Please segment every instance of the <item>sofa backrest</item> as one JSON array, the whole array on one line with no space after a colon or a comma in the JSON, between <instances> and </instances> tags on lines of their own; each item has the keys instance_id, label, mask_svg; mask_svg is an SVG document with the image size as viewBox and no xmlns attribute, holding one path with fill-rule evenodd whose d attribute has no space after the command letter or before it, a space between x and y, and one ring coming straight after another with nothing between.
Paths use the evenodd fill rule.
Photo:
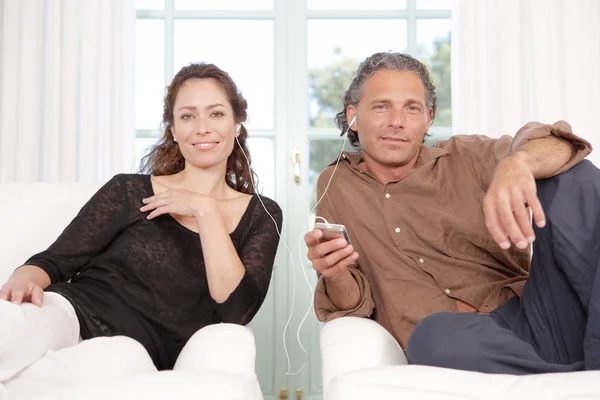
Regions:
<instances>
[{"instance_id":1,"label":"sofa backrest","mask_svg":"<svg viewBox=\"0 0 600 400\"><path fill-rule=\"evenodd\" d=\"M13 183L0 185L0 286L5 282L15 268L21 265L30 257L36 253L46 249L60 234L76 215L82 207L100 187L101 183L90 184L86 183Z\"/></svg>"}]
</instances>

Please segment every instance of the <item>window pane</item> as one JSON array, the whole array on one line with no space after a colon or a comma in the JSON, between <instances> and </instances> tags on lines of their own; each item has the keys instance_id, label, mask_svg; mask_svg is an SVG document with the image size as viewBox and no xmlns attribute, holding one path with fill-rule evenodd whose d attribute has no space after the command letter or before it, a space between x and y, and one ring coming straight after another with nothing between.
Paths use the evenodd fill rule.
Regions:
<instances>
[{"instance_id":1,"label":"window pane","mask_svg":"<svg viewBox=\"0 0 600 400\"><path fill-rule=\"evenodd\" d=\"M307 0L307 5L308 9L331 10L387 10L406 9L406 0L371 0L367 1L363 0Z\"/></svg>"},{"instance_id":2,"label":"window pane","mask_svg":"<svg viewBox=\"0 0 600 400\"><path fill-rule=\"evenodd\" d=\"M135 163L133 167L133 171L136 172L138 171L142 157L146 155L152 146L158 142L158 138L139 138L139 137L135 139Z\"/></svg>"},{"instance_id":3,"label":"window pane","mask_svg":"<svg viewBox=\"0 0 600 400\"><path fill-rule=\"evenodd\" d=\"M333 116L343 108L343 94L350 84L351 77L360 63L368 56L381 51L392 51L405 52L407 44L406 33L407 29L405 20L308 20L308 53L307 57L309 72L309 113L310 127L334 127Z\"/></svg>"},{"instance_id":4,"label":"window pane","mask_svg":"<svg viewBox=\"0 0 600 400\"><path fill-rule=\"evenodd\" d=\"M162 105L164 93L164 20L136 19L136 60L135 73L136 129L158 129L162 119Z\"/></svg>"},{"instance_id":5,"label":"window pane","mask_svg":"<svg viewBox=\"0 0 600 400\"><path fill-rule=\"evenodd\" d=\"M247 127L255 129L272 129L274 125L274 53L273 20L176 20L174 36L174 68L175 73L182 67L192 62L205 62L212 63L229 73L248 102L248 118ZM229 32L244 32L243 35L226 34ZM207 36L207 32L214 32L213 36Z\"/></svg>"},{"instance_id":6,"label":"window pane","mask_svg":"<svg viewBox=\"0 0 600 400\"><path fill-rule=\"evenodd\" d=\"M434 126L445 126L447 127L452 125L451 105L451 70L450 59L451 37L451 19L437 20L433 19L417 20L417 35L418 49L417 58L426 64L430 70L432 81L436 87L437 95L437 111Z\"/></svg>"},{"instance_id":7,"label":"window pane","mask_svg":"<svg viewBox=\"0 0 600 400\"><path fill-rule=\"evenodd\" d=\"M250 138L248 140L248 145L251 157L252 165L254 170L258 176L258 192L274 200L275 173L275 153L273 139L263 138ZM252 135L251 131L248 135Z\"/></svg>"},{"instance_id":8,"label":"window pane","mask_svg":"<svg viewBox=\"0 0 600 400\"><path fill-rule=\"evenodd\" d=\"M337 139L313 139L309 141L309 182L308 187L310 199L310 210L312 210L316 203L316 187L318 176L328 165L337 160L342 149L343 138ZM344 150L349 151L355 151L355 150L347 139L344 146Z\"/></svg>"},{"instance_id":9,"label":"window pane","mask_svg":"<svg viewBox=\"0 0 600 400\"><path fill-rule=\"evenodd\" d=\"M417 0L417 8L422 9L446 9L448 10L452 8L452 0Z\"/></svg>"},{"instance_id":10,"label":"window pane","mask_svg":"<svg viewBox=\"0 0 600 400\"><path fill-rule=\"evenodd\" d=\"M139 9L164 9L165 7L165 1L163 0L136 0L136 8Z\"/></svg>"},{"instance_id":11,"label":"window pane","mask_svg":"<svg viewBox=\"0 0 600 400\"><path fill-rule=\"evenodd\" d=\"M175 9L186 9L195 10L199 9L206 10L273 10L273 0L217 0L219 1L211 0L175 0Z\"/></svg>"}]
</instances>

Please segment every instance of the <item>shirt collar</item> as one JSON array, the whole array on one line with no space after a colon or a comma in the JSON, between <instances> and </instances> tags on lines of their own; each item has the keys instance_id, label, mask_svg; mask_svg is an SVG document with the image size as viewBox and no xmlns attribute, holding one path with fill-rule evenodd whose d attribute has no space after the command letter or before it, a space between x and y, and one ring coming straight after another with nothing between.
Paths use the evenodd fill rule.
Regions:
<instances>
[{"instance_id":1,"label":"shirt collar","mask_svg":"<svg viewBox=\"0 0 600 400\"><path fill-rule=\"evenodd\" d=\"M440 157L447 154L448 150L436 147L432 147L424 145L422 145L419 154L416 165L416 168L418 168L432 160ZM362 152L352 152L344 151L341 158L340 162L344 160L350 163L350 165L354 167L358 167L359 163L363 161ZM336 158L330 165L331 166L336 164L337 160Z\"/></svg>"}]
</instances>

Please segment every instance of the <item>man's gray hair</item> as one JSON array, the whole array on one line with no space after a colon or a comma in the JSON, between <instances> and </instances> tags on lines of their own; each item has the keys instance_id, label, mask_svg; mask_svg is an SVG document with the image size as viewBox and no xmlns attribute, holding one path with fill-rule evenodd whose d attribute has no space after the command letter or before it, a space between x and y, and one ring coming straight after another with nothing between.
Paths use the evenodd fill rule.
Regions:
<instances>
[{"instance_id":1,"label":"man's gray hair","mask_svg":"<svg viewBox=\"0 0 600 400\"><path fill-rule=\"evenodd\" d=\"M358 68L348 89L344 94L344 103L343 110L336 115L335 120L343 135L348 127L346 112L348 106L352 105L356 107L362 97L364 84L368 78L372 76L375 72L382 70L407 71L416 73L420 77L425 89L427 109L433 108L433 115L431 121L433 124L437 107L437 95L428 70L424 64L407 54L387 52L383 52L374 54L363 61ZM350 129L348 132L348 137L352 145L357 148L360 148L357 132Z\"/></svg>"}]
</instances>

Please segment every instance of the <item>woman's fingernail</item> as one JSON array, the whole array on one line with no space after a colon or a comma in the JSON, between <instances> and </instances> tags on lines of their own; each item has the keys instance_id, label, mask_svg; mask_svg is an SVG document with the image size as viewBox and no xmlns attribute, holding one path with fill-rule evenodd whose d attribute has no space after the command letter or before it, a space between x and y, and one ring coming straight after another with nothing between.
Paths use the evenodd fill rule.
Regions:
<instances>
[{"instance_id":1,"label":"woman's fingernail","mask_svg":"<svg viewBox=\"0 0 600 400\"><path fill-rule=\"evenodd\" d=\"M510 242L506 241L504 242L502 242L499 244L502 249L508 249L510 246Z\"/></svg>"}]
</instances>

